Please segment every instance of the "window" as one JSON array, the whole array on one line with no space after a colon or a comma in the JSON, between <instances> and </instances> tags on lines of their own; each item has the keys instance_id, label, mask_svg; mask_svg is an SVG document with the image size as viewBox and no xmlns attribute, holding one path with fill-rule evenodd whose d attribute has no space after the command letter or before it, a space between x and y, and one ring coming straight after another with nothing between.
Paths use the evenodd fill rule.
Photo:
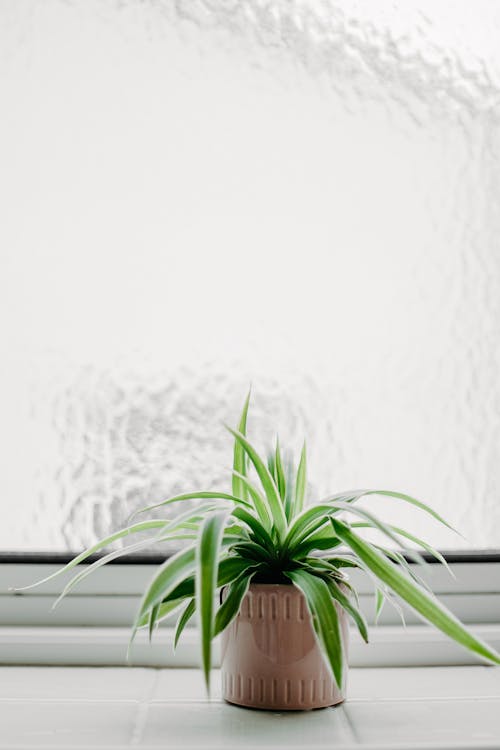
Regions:
<instances>
[{"instance_id":1,"label":"window","mask_svg":"<svg viewBox=\"0 0 500 750\"><path fill-rule=\"evenodd\" d=\"M500 271L497 260L498 44L499 6L487 1L452 9L422 0L400 9L381 1L353 7L351 3L313 4L205 4L50 2L1 4L1 156L3 293L0 297L0 324L7 354L0 376L3 514L0 549L22 553L69 553L122 523L133 508L183 488L220 487L230 460L229 442L220 422L233 422L250 380L256 392L251 430L270 439L275 425L295 449L305 434L310 444L312 493L365 485L403 488L433 503L467 538L452 537L420 516L411 517L412 528L443 549L484 549L500 547L499 370ZM409 510L394 506L398 523L408 522Z\"/></svg>"}]
</instances>

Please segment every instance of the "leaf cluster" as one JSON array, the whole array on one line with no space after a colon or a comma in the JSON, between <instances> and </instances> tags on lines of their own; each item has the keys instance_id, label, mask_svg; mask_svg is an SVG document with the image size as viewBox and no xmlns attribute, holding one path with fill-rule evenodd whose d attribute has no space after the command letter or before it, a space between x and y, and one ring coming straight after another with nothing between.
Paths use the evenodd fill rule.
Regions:
<instances>
[{"instance_id":1,"label":"leaf cluster","mask_svg":"<svg viewBox=\"0 0 500 750\"><path fill-rule=\"evenodd\" d=\"M343 685L345 662L338 610L343 609L354 622L364 640L368 642L368 627L346 573L349 568L359 567L369 575L375 589L377 617L386 600L398 608L398 599L404 601L422 618L485 660L500 664L500 655L466 629L432 594L407 561L408 555L418 562L424 562L418 551L406 550L406 557L397 549L366 541L359 530L374 529L401 550L407 539L446 566L441 553L408 531L384 522L371 512L357 505L360 499L384 494L416 507L444 525L449 526L432 508L407 494L382 490L356 490L334 494L314 503L307 503L307 461L305 443L296 471L290 461L284 461L278 440L266 461L247 439L247 419L250 395L246 399L237 429L227 428L234 438L232 493L199 491L175 496L137 511L136 515L163 508L178 510L172 517L135 522L103 539L79 555L49 578L75 567L113 542L143 532L150 536L108 553L76 574L63 590L58 601L78 583L111 560L162 542L179 542L180 549L157 569L144 594L132 629L131 642L139 628L148 628L150 637L161 620L178 612L174 648L186 626L196 613L200 624L202 664L208 689L209 685L212 640L231 623L237 614L251 582L286 583L301 590L307 603L318 642L337 684ZM216 592L227 586L225 600L216 607ZM196 499L200 505L183 510L183 502Z\"/></svg>"}]
</instances>

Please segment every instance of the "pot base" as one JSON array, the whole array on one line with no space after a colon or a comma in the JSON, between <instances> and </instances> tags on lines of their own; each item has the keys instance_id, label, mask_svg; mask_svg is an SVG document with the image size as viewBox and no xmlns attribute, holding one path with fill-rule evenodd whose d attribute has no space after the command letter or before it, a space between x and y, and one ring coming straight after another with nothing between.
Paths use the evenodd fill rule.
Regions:
<instances>
[{"instance_id":1,"label":"pot base","mask_svg":"<svg viewBox=\"0 0 500 750\"><path fill-rule=\"evenodd\" d=\"M276 712L289 711L309 711L322 710L328 708L333 708L343 703L345 699L341 698L333 704L317 705L309 707L302 705L298 707L283 706L277 705L274 706L250 704L235 700L230 700L224 697L224 701L230 705L233 705L251 710L262 711L272 711Z\"/></svg>"},{"instance_id":2,"label":"pot base","mask_svg":"<svg viewBox=\"0 0 500 750\"><path fill-rule=\"evenodd\" d=\"M309 710L332 707L344 702L344 696L330 679L285 679L257 677L224 673L223 678L223 697L226 702L248 708L276 711L286 711Z\"/></svg>"}]
</instances>

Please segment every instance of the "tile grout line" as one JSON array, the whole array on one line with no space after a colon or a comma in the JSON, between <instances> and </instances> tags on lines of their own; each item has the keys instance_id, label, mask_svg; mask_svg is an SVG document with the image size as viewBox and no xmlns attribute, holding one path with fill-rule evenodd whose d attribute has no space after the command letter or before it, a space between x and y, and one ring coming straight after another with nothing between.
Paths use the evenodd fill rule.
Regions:
<instances>
[{"instance_id":1,"label":"tile grout line","mask_svg":"<svg viewBox=\"0 0 500 750\"><path fill-rule=\"evenodd\" d=\"M348 698L343 705L347 707L360 704L413 703L433 703L448 702L459 703L500 701L500 694L487 694L483 695L458 696L448 695L444 696L395 698L391 697L385 698ZM55 703L68 704L139 704L144 701L134 698L106 698L102 697L88 698L80 697L70 698L55 696L53 697L0 697L0 705L5 704L51 704ZM148 705L159 704L191 704L206 705L210 703L224 704L223 700L219 698L208 701L202 698L152 698L148 699Z\"/></svg>"},{"instance_id":2,"label":"tile grout line","mask_svg":"<svg viewBox=\"0 0 500 750\"><path fill-rule=\"evenodd\" d=\"M148 717L149 709L159 681L160 673L160 669L155 669L150 685L141 699L137 708L136 714L129 744L133 746L137 745L141 742Z\"/></svg>"},{"instance_id":3,"label":"tile grout line","mask_svg":"<svg viewBox=\"0 0 500 750\"><path fill-rule=\"evenodd\" d=\"M402 703L410 703L421 702L425 703L454 702L460 702L465 703L483 701L500 701L500 694L489 694L478 696L474 695L468 696L446 696L424 697L390 698L348 698L341 706L348 706L367 703L371 704ZM150 704L206 704L210 702L200 698L154 698ZM223 699L214 699L209 703L217 703L224 704Z\"/></svg>"},{"instance_id":4,"label":"tile grout line","mask_svg":"<svg viewBox=\"0 0 500 750\"><path fill-rule=\"evenodd\" d=\"M485 702L500 701L500 694L487 694L489 695L419 697L397 698L359 698L347 699L343 705L347 707L360 704L413 703L421 702L425 703L456 702L462 703L487 701ZM0 698L0 705L5 704L50 704L54 703L69 704L139 704L144 701L135 698L65 698L61 697L39 698L31 698L21 697L7 698ZM148 705L159 704L191 704L206 705L210 703L224 704L224 700L218 699L207 701L201 698L152 698L148 700Z\"/></svg>"},{"instance_id":5,"label":"tile grout line","mask_svg":"<svg viewBox=\"0 0 500 750\"><path fill-rule=\"evenodd\" d=\"M350 716L346 705L347 701L342 704L341 709L342 707L342 713L345 719L345 722L347 725L354 741L355 745L360 746L362 745L362 741Z\"/></svg>"},{"instance_id":6,"label":"tile grout line","mask_svg":"<svg viewBox=\"0 0 500 750\"><path fill-rule=\"evenodd\" d=\"M20 703L29 705L36 704L63 704L67 705L76 704L80 705L93 704L131 704L135 705L140 701L136 698L110 698L100 697L86 698L82 697L70 698L56 697L43 697L37 698L29 697L0 698L0 705L5 704L7 705Z\"/></svg>"},{"instance_id":7,"label":"tile grout line","mask_svg":"<svg viewBox=\"0 0 500 750\"><path fill-rule=\"evenodd\" d=\"M369 697L363 698L354 698L346 700L346 705L351 705L367 703L374 704L378 704L393 703L397 704L402 703L417 703L421 702L426 703L454 702L462 703L484 701L500 701L500 693L495 694L460 696L447 695L430 697L424 696L407 697L399 698L394 697L382 698L373 698Z\"/></svg>"}]
</instances>

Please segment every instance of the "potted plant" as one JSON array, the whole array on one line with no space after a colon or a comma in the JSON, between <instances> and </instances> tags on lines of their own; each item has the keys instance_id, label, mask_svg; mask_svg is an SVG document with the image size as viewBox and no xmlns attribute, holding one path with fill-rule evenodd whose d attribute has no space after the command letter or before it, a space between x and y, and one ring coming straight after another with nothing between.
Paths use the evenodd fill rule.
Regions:
<instances>
[{"instance_id":1,"label":"potted plant","mask_svg":"<svg viewBox=\"0 0 500 750\"><path fill-rule=\"evenodd\" d=\"M365 540L360 529L375 529L399 546L407 539L446 565L441 554L415 535L384 522L356 503L360 498L375 494L391 496L419 508L441 523L448 525L433 509L418 500L398 491L364 490L338 493L307 505L306 450L304 445L296 473L290 462L283 461L279 443L265 462L246 437L249 393L237 429L227 428L235 440L231 492L198 491L175 496L137 511L134 516L162 508L181 510L175 516L134 522L90 547L46 580L72 568L117 540L146 531L149 537L108 553L75 575L65 587L58 601L87 576L113 559L161 542L176 541L181 548L160 566L144 593L131 633L131 643L139 628L149 628L150 638L158 622L178 611L174 648L187 623L196 613L199 621L202 665L208 691L210 675L212 639L221 632L223 695L231 703L274 710L325 707L341 702L345 696L348 638L347 617L351 618L366 642L369 630L345 571L354 567L363 569L373 581L377 610L394 595L408 604L418 615L488 662L500 664L500 655L468 631L426 588L405 558L423 561L418 551L406 550L406 555ZM183 510L184 501L199 500L198 506Z\"/></svg>"}]
</instances>

